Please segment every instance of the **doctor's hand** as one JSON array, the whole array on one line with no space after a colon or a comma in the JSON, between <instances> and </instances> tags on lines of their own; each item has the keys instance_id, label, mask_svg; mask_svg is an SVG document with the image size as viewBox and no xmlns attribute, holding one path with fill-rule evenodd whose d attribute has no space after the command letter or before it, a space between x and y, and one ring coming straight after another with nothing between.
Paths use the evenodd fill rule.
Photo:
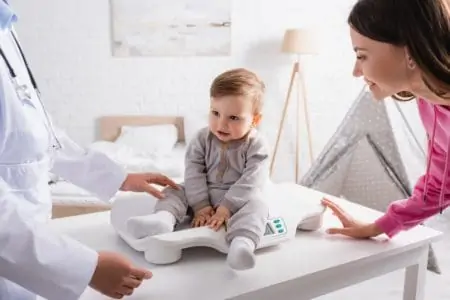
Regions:
<instances>
[{"instance_id":1,"label":"doctor's hand","mask_svg":"<svg viewBox=\"0 0 450 300\"><path fill-rule=\"evenodd\" d=\"M148 270L134 267L131 262L121 255L116 253L100 251L99 254L97 266L89 285L90 287L107 296L116 299L121 299L125 296L131 295L135 288L139 287L143 280L149 279L152 277L152 273Z\"/></svg>"},{"instance_id":2,"label":"doctor's hand","mask_svg":"<svg viewBox=\"0 0 450 300\"><path fill-rule=\"evenodd\" d=\"M356 220L343 210L343 209L333 202L327 199L323 199L322 204L327 207L330 208L334 215L339 219L343 226L343 228L331 228L327 229L327 233L332 234L340 234L359 239L364 239L377 236L384 232L375 225L377 224L371 223L367 224Z\"/></svg>"},{"instance_id":3,"label":"doctor's hand","mask_svg":"<svg viewBox=\"0 0 450 300\"><path fill-rule=\"evenodd\" d=\"M170 186L176 189L179 189L179 186L173 181L166 176L161 174L153 173L132 173L127 176L120 189L122 191L142 192L146 192L154 196L159 199L164 198L164 194L160 191L150 184L155 184L163 187Z\"/></svg>"},{"instance_id":4,"label":"doctor's hand","mask_svg":"<svg viewBox=\"0 0 450 300\"><path fill-rule=\"evenodd\" d=\"M230 211L225 207L223 206L219 206L208 222L209 227L215 230L215 231L219 230L221 226L226 224L231 215Z\"/></svg>"}]
</instances>

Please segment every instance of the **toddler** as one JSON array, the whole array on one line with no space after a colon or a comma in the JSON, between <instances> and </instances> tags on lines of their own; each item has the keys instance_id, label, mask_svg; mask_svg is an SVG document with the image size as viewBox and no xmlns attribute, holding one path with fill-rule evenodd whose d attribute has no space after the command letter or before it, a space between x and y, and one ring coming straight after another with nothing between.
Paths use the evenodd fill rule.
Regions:
<instances>
[{"instance_id":1,"label":"toddler","mask_svg":"<svg viewBox=\"0 0 450 300\"><path fill-rule=\"evenodd\" d=\"M215 78L210 88L210 107L209 126L200 130L188 145L186 154L185 179L179 190L168 188L164 189L165 198L157 202L154 214L130 218L127 223L128 230L136 239L173 231L175 224L181 222L191 209L193 214L192 227L208 226L217 231L222 225L226 225L226 238L230 245L227 261L231 269L242 270L252 268L255 264L254 251L264 233L265 223L269 214L268 207L262 197L263 188L269 179L269 152L265 141L256 128L261 119L261 111L265 85L254 73L242 68L226 71Z\"/></svg>"}]
</instances>

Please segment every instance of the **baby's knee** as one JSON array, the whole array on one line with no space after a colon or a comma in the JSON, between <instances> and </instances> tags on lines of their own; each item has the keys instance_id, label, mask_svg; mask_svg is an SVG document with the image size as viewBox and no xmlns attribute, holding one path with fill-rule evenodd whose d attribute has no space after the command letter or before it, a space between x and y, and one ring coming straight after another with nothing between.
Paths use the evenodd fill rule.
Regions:
<instances>
[{"instance_id":1,"label":"baby's knee","mask_svg":"<svg viewBox=\"0 0 450 300\"><path fill-rule=\"evenodd\" d=\"M168 186L163 189L161 191L165 197L165 198L170 197L183 197L185 193L184 186L180 184L177 184L178 189L175 188L171 186Z\"/></svg>"}]
</instances>

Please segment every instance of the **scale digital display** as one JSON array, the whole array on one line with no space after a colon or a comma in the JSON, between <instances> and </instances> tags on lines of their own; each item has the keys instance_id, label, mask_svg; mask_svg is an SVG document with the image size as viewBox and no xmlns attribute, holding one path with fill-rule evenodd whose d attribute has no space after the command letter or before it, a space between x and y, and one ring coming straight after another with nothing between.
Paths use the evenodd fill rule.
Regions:
<instances>
[{"instance_id":1,"label":"scale digital display","mask_svg":"<svg viewBox=\"0 0 450 300\"><path fill-rule=\"evenodd\" d=\"M271 235L275 233L273 229L272 228L269 223L266 223L266 226L264 235Z\"/></svg>"},{"instance_id":2,"label":"scale digital display","mask_svg":"<svg viewBox=\"0 0 450 300\"><path fill-rule=\"evenodd\" d=\"M274 236L287 233L286 232L286 230L284 222L281 218L276 218L272 219L269 219L266 224L265 229L264 236L268 236L272 235Z\"/></svg>"}]
</instances>

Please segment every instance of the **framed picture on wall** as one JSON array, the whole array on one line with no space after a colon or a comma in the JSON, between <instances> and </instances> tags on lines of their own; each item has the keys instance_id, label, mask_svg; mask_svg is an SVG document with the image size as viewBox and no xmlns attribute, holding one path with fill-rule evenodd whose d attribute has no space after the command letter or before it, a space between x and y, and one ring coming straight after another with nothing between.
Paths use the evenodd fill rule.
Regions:
<instances>
[{"instance_id":1,"label":"framed picture on wall","mask_svg":"<svg viewBox=\"0 0 450 300\"><path fill-rule=\"evenodd\" d=\"M121 57L144 56L225 56L230 55L231 49L231 0L111 0L112 50L113 56Z\"/></svg>"}]
</instances>

